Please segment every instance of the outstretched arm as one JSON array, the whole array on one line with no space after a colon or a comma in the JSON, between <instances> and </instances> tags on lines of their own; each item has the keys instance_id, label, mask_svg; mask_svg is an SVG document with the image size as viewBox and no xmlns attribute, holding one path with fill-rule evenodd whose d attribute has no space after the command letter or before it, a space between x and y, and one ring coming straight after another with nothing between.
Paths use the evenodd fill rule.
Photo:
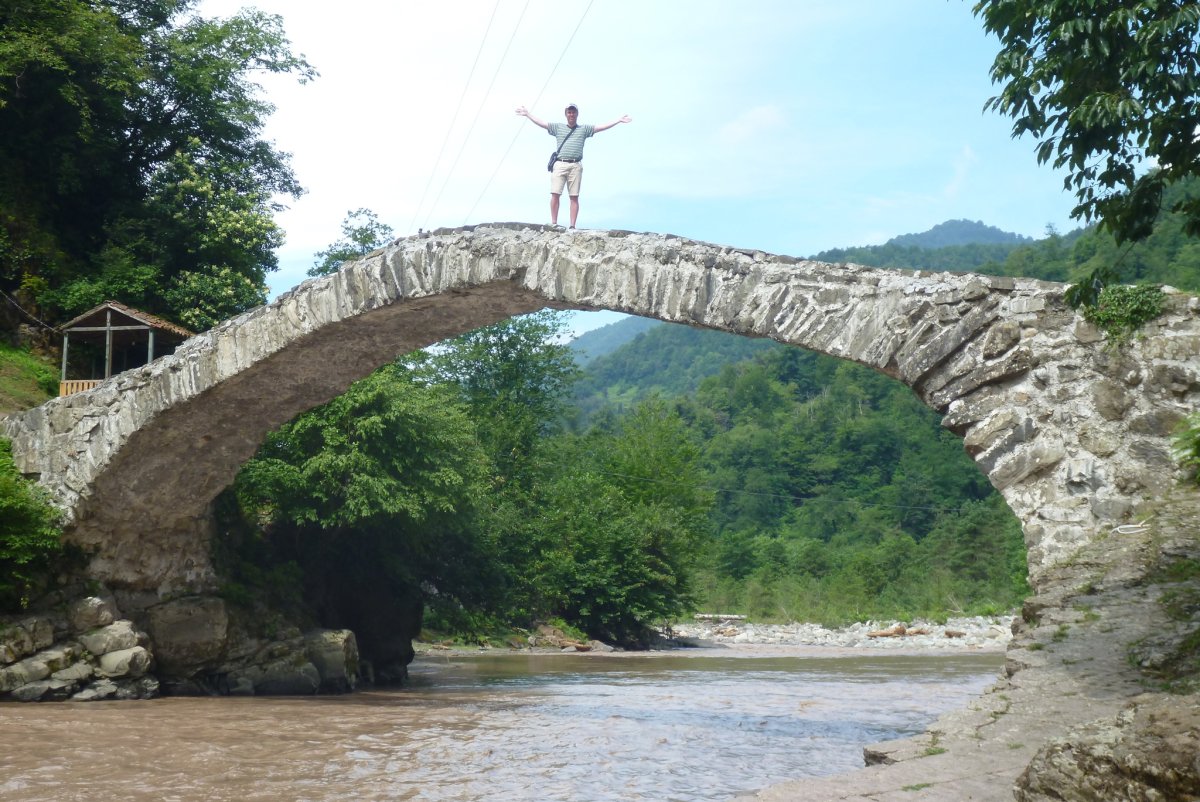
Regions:
<instances>
[{"instance_id":1,"label":"outstretched arm","mask_svg":"<svg viewBox=\"0 0 1200 802\"><path fill-rule=\"evenodd\" d=\"M516 109L516 113L520 116L526 117L528 119L537 126L548 130L548 123L532 115L526 107L521 106Z\"/></svg>"},{"instance_id":2,"label":"outstretched arm","mask_svg":"<svg viewBox=\"0 0 1200 802\"><path fill-rule=\"evenodd\" d=\"M610 129L621 123L629 123L633 121L630 115L627 114L609 123L595 126L594 131L596 133Z\"/></svg>"}]
</instances>

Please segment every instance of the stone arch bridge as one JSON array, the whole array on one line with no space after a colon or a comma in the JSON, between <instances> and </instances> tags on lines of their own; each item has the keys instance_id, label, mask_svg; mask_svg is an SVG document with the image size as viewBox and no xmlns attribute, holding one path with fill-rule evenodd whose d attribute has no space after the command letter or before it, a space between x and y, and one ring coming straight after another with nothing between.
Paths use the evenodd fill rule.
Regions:
<instances>
[{"instance_id":1,"label":"stone arch bridge","mask_svg":"<svg viewBox=\"0 0 1200 802\"><path fill-rule=\"evenodd\" d=\"M567 234L520 223L448 229L399 241L189 340L173 355L113 378L87 393L62 398L0 420L0 434L11 439L18 468L45 486L69 515L68 537L91 553L90 575L114 587L156 596L211 589L214 578L208 555L210 504L272 429L343 391L350 383L400 354L508 317L542 308L611 310L780 341L870 366L904 382L964 440L965 447L1023 524L1034 586L1048 569L1117 524L1137 519L1140 508L1176 481L1168 434L1187 412L1200 407L1200 299L1168 289L1166 312L1129 345L1116 349L1063 302L1064 285L1036 280L882 269L807 261L659 235L604 230Z\"/></svg>"}]
</instances>

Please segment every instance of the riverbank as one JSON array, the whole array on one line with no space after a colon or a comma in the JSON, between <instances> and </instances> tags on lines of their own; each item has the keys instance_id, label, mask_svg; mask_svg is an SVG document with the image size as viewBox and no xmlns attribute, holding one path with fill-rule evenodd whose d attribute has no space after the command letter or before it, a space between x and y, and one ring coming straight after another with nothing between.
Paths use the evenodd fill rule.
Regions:
<instances>
[{"instance_id":1,"label":"riverbank","mask_svg":"<svg viewBox=\"0 0 1200 802\"><path fill-rule=\"evenodd\" d=\"M866 621L839 628L830 629L818 624L798 623L771 625L727 619L717 619L676 624L665 635L680 645L708 645L800 646L935 652L948 650L1003 651L1012 637L1013 615L1004 616L951 618L944 623L921 621Z\"/></svg>"},{"instance_id":2,"label":"riverbank","mask_svg":"<svg viewBox=\"0 0 1200 802\"><path fill-rule=\"evenodd\" d=\"M981 652L1002 654L1011 639L1014 615L952 618L943 623L923 621L867 621L832 629L811 623L764 624L729 618L718 618L677 623L663 630L650 648L650 652L698 649L721 649L761 653L767 650L802 650L810 654L843 653L865 650L910 654ZM604 643L571 638L553 627L540 627L536 632L511 636L508 646L470 646L447 642L425 643L413 641L417 655L452 653L575 653L608 654L622 651Z\"/></svg>"},{"instance_id":3,"label":"riverbank","mask_svg":"<svg viewBox=\"0 0 1200 802\"><path fill-rule=\"evenodd\" d=\"M864 749L865 768L849 773L779 784L739 799L758 802L1000 802L1050 802L1067 799L1200 800L1200 693L1197 688L1195 619L1177 606L1177 600L1200 598L1200 529L1200 493L1181 489L1145 513L1144 525L1131 531L1103 534L1042 576L1037 593L1026 600L1006 652L1004 677L965 707L942 716L920 736L874 744Z\"/></svg>"}]
</instances>

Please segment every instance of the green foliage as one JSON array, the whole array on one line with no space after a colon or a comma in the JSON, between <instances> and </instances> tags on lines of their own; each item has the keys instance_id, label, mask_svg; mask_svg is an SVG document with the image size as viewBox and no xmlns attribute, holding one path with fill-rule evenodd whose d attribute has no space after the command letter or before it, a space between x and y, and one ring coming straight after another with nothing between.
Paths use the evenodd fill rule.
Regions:
<instances>
[{"instance_id":1,"label":"green foliage","mask_svg":"<svg viewBox=\"0 0 1200 802\"><path fill-rule=\"evenodd\" d=\"M226 592L236 599L268 599L274 608L305 608L306 614L328 626L353 628L365 656L382 666L404 666L409 646L399 633L419 626L423 596L432 594L450 609L460 605L484 610L503 584L488 534L478 525L489 484L489 463L464 408L450 388L430 385L395 363L352 385L345 395L302 415L269 437L257 455L239 472L230 497L222 499L222 535L217 545Z\"/></svg>"},{"instance_id":2,"label":"green foliage","mask_svg":"<svg viewBox=\"0 0 1200 802\"><path fill-rule=\"evenodd\" d=\"M886 616L943 616L952 612L979 612L1012 609L1026 593L1023 540L1015 518L953 438L904 386L865 368L787 347L729 367L703 383L682 413L699 439L708 486L718 490L712 519L717 532L702 555L698 574L704 608L734 610L762 618L801 619L837 623Z\"/></svg>"},{"instance_id":3,"label":"green foliage","mask_svg":"<svg viewBox=\"0 0 1200 802\"><path fill-rule=\"evenodd\" d=\"M608 429L581 436L554 433L552 426L576 370L566 349L552 341L561 321L555 314L541 313L496 325L439 346L433 354L406 358L353 385L347 393L273 433L235 481L236 504L224 501L224 534L218 547L227 596L243 603L263 595L286 605L283 579L298 576L318 618L359 629L373 627L381 609L402 611L416 599L424 599L433 624L473 638L489 637L500 623L524 626L556 616L594 636L629 643L644 643L651 624L686 611L692 601L691 562L707 529L711 494L701 489L698 448L676 410L658 401L643 404ZM384 636L366 637L365 651L381 648Z\"/></svg>"},{"instance_id":4,"label":"green foliage","mask_svg":"<svg viewBox=\"0 0 1200 802\"><path fill-rule=\"evenodd\" d=\"M23 349L12 347L0 341L0 415L39 405L58 393L58 373L50 363Z\"/></svg>"},{"instance_id":5,"label":"green foliage","mask_svg":"<svg viewBox=\"0 0 1200 802\"><path fill-rule=\"evenodd\" d=\"M1098 293L1095 304L1084 308L1084 317L1110 336L1116 342L1126 342L1137 329L1162 313L1164 297L1160 288L1155 285L1107 285Z\"/></svg>"},{"instance_id":6,"label":"green foliage","mask_svg":"<svg viewBox=\"0 0 1200 802\"><path fill-rule=\"evenodd\" d=\"M176 276L164 296L180 323L193 331L203 331L230 317L264 303L266 299L266 284L255 284L251 278L225 265L198 272L183 271Z\"/></svg>"},{"instance_id":7,"label":"green foliage","mask_svg":"<svg viewBox=\"0 0 1200 802\"><path fill-rule=\"evenodd\" d=\"M1173 436L1173 455L1183 468L1190 473L1190 477L1193 482L1200 484L1200 411L1190 413L1181 424Z\"/></svg>"},{"instance_id":8,"label":"green foliage","mask_svg":"<svg viewBox=\"0 0 1200 802\"><path fill-rule=\"evenodd\" d=\"M586 332L575 338L568 344L575 356L577 364L581 367L586 367L595 359L611 353L627 343L638 335L649 329L661 325L661 321L634 316L628 316L618 321Z\"/></svg>"},{"instance_id":9,"label":"green foliage","mask_svg":"<svg viewBox=\"0 0 1200 802\"><path fill-rule=\"evenodd\" d=\"M58 513L38 487L19 475L13 462L10 441L0 439L0 612L14 612L25 608L33 595L45 587L62 553Z\"/></svg>"},{"instance_id":10,"label":"green foliage","mask_svg":"<svg viewBox=\"0 0 1200 802\"><path fill-rule=\"evenodd\" d=\"M1003 91L986 106L1014 119L1013 136L1029 133L1039 140L1037 159L1068 170L1065 186L1078 197L1074 216L1097 221L1120 242L1147 237L1163 203L1164 189L1199 172L1200 145L1193 134L1200 119L1200 59L1196 58L1200 34L1200 7L1185 0L1095 0L1083 6L1075 0L980 0L973 9L1002 45L990 72ZM1200 234L1200 202L1183 199L1168 208L1186 215L1185 231L1192 236ZM1139 175L1138 170L1149 161L1159 168Z\"/></svg>"},{"instance_id":11,"label":"green foliage","mask_svg":"<svg viewBox=\"0 0 1200 802\"><path fill-rule=\"evenodd\" d=\"M327 249L316 254L317 260L307 272L308 276L317 276L326 275L337 271L343 262L351 261L387 244L394 236L393 228L379 222L376 214L364 207L348 212L341 225L343 238L330 245Z\"/></svg>"},{"instance_id":12,"label":"green foliage","mask_svg":"<svg viewBox=\"0 0 1200 802\"><path fill-rule=\"evenodd\" d=\"M723 333L675 324L651 326L628 344L588 363L588 369L575 387L575 404L579 411L574 422L575 428L582 429L604 408L609 413L631 408L639 402L656 394L666 397L685 395L695 390L703 379L716 373L725 365L780 346L772 341L730 336Z\"/></svg>"},{"instance_id":13,"label":"green foliage","mask_svg":"<svg viewBox=\"0 0 1200 802\"><path fill-rule=\"evenodd\" d=\"M565 324L561 312L546 310L486 326L440 344L437 349L408 356L402 360L427 381L451 385L479 427L479 437L495 465L497 482L523 481L528 459L541 435L552 433L564 412L566 400L579 372L568 347L555 343Z\"/></svg>"},{"instance_id":14,"label":"green foliage","mask_svg":"<svg viewBox=\"0 0 1200 802\"><path fill-rule=\"evenodd\" d=\"M511 571L509 604L531 620L559 616L595 638L632 645L645 644L652 625L685 612L692 604L693 559L707 532L712 495L702 488L698 449L675 409L654 400L635 408L613 431L594 430L585 436L561 435L543 441L539 453L540 470L528 493L504 492L491 526L500 534L504 559Z\"/></svg>"},{"instance_id":15,"label":"green foliage","mask_svg":"<svg viewBox=\"0 0 1200 802\"><path fill-rule=\"evenodd\" d=\"M109 298L199 326L261 302L265 274L277 267L274 251L283 240L272 219L278 195L300 195L287 158L260 137L270 106L259 98L255 74L292 73L302 81L316 75L303 58L291 55L279 18L248 10L226 20L206 20L193 15L195 0L158 0L139 4L65 0L54 3L7 4L0 12L5 38L0 50L0 289L35 288L27 298L45 318L70 316ZM198 295L204 312L194 312Z\"/></svg>"},{"instance_id":16,"label":"green foliage","mask_svg":"<svg viewBox=\"0 0 1200 802\"><path fill-rule=\"evenodd\" d=\"M474 442L474 432L445 389L424 387L398 365L381 369L323 407L304 414L268 437L258 455L242 469L234 488L243 507L259 520L302 527L311 525L340 535L370 527L422 528L431 523L450 526L455 515L476 505L486 473L486 460Z\"/></svg>"}]
</instances>

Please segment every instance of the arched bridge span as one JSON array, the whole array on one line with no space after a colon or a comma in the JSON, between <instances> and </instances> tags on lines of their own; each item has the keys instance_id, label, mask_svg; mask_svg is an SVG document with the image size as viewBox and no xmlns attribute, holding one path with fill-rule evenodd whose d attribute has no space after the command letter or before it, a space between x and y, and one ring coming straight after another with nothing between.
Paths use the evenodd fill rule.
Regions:
<instances>
[{"instance_id":1,"label":"arched bridge span","mask_svg":"<svg viewBox=\"0 0 1200 802\"><path fill-rule=\"evenodd\" d=\"M115 586L161 594L206 587L213 579L208 557L209 505L272 429L343 391L349 383L401 354L511 316L543 308L607 309L780 341L868 365L904 382L954 430L1024 525L1032 580L1093 537L1130 518L1174 481L1168 434L1187 411L1200 407L1200 301L1168 290L1167 312L1131 344L1117 350L1063 302L1064 284L966 274L886 270L799 260L661 235L611 231L564 233L522 224L494 224L451 230L396 241L327 277L308 281L269 304L240 315L185 343L174 355L113 378L88 393L58 399L0 421L0 434L12 439L18 467L46 486L70 517L69 537L92 552L91 574Z\"/></svg>"}]
</instances>

